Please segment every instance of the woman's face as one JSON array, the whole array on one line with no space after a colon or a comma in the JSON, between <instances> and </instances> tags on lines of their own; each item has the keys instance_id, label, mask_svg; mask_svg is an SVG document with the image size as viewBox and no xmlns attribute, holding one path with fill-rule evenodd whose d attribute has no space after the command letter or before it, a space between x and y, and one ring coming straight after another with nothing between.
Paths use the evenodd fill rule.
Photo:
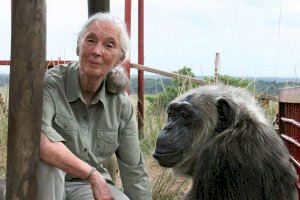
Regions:
<instances>
[{"instance_id":1,"label":"woman's face","mask_svg":"<svg viewBox=\"0 0 300 200\"><path fill-rule=\"evenodd\" d=\"M102 22L96 21L87 28L85 33L78 45L78 53L80 65L80 71L85 75L90 77L99 78L104 77L108 72L122 61L122 57L120 45L120 36L118 32L110 22Z\"/></svg>"}]
</instances>

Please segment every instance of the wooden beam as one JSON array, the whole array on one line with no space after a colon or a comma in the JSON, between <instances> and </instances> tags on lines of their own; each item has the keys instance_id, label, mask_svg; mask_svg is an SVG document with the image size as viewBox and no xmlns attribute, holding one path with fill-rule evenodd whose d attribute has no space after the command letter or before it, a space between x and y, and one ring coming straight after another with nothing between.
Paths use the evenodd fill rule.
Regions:
<instances>
[{"instance_id":1,"label":"wooden beam","mask_svg":"<svg viewBox=\"0 0 300 200\"><path fill-rule=\"evenodd\" d=\"M215 74L214 79L215 83L218 83L219 77L219 68L220 54L218 53L216 53L214 64Z\"/></svg>"},{"instance_id":2,"label":"wooden beam","mask_svg":"<svg viewBox=\"0 0 300 200\"><path fill-rule=\"evenodd\" d=\"M7 190L6 199L27 199L34 200L38 197L36 195L37 189L37 173L39 157L39 148L41 128L42 99L43 91L43 81L45 69L46 55L45 47L46 41L46 5L45 0L36 1L24 0L12 0L12 22L11 57L10 79L9 90L9 105L8 128L8 147L7 170Z\"/></svg>"},{"instance_id":3,"label":"wooden beam","mask_svg":"<svg viewBox=\"0 0 300 200\"><path fill-rule=\"evenodd\" d=\"M199 85L204 85L208 83L204 81L199 79L188 76L183 75L175 73L163 71L161 70L155 69L151 67L147 67L142 65L136 64L131 64L131 68L134 68L140 70L149 72L160 75L176 79L180 79L191 80L191 82L201 84Z\"/></svg>"}]
</instances>

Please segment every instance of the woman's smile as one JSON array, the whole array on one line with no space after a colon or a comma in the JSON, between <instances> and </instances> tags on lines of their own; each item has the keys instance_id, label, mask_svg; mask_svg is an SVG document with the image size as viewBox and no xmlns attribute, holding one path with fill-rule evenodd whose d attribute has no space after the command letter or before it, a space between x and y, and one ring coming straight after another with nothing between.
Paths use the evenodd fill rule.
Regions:
<instances>
[{"instance_id":1,"label":"woman's smile","mask_svg":"<svg viewBox=\"0 0 300 200\"><path fill-rule=\"evenodd\" d=\"M92 61L88 61L89 64L93 67L100 67L101 65L101 63L100 62Z\"/></svg>"}]
</instances>

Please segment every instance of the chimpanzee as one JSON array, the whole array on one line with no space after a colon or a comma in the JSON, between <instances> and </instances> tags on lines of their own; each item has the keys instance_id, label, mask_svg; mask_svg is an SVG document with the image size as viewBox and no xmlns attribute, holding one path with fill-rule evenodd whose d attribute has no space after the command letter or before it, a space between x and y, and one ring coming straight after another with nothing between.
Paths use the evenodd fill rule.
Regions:
<instances>
[{"instance_id":1,"label":"chimpanzee","mask_svg":"<svg viewBox=\"0 0 300 200\"><path fill-rule=\"evenodd\" d=\"M161 166L172 168L181 173L192 177L193 183L191 188L184 199L193 200L294 200L298 199L296 184L298 177L294 167L290 160L290 155L282 140L275 131L271 123L265 116L263 109L259 106L254 97L244 89L220 84L200 87L182 95L170 103L167 109L168 117L168 122L158 137L154 157Z\"/></svg>"}]
</instances>

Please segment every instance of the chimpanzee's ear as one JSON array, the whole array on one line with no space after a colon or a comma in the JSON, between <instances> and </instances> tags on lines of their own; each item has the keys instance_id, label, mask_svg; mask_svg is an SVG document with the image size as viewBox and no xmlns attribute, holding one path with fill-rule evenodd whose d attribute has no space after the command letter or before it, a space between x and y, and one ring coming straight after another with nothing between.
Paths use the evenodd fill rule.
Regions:
<instances>
[{"instance_id":1,"label":"chimpanzee's ear","mask_svg":"<svg viewBox=\"0 0 300 200\"><path fill-rule=\"evenodd\" d=\"M234 119L233 118L233 111L230 105L226 99L224 98L219 98L217 101L216 105L218 114L218 122L216 127L216 131L220 133L221 132L228 128L231 124Z\"/></svg>"}]
</instances>

